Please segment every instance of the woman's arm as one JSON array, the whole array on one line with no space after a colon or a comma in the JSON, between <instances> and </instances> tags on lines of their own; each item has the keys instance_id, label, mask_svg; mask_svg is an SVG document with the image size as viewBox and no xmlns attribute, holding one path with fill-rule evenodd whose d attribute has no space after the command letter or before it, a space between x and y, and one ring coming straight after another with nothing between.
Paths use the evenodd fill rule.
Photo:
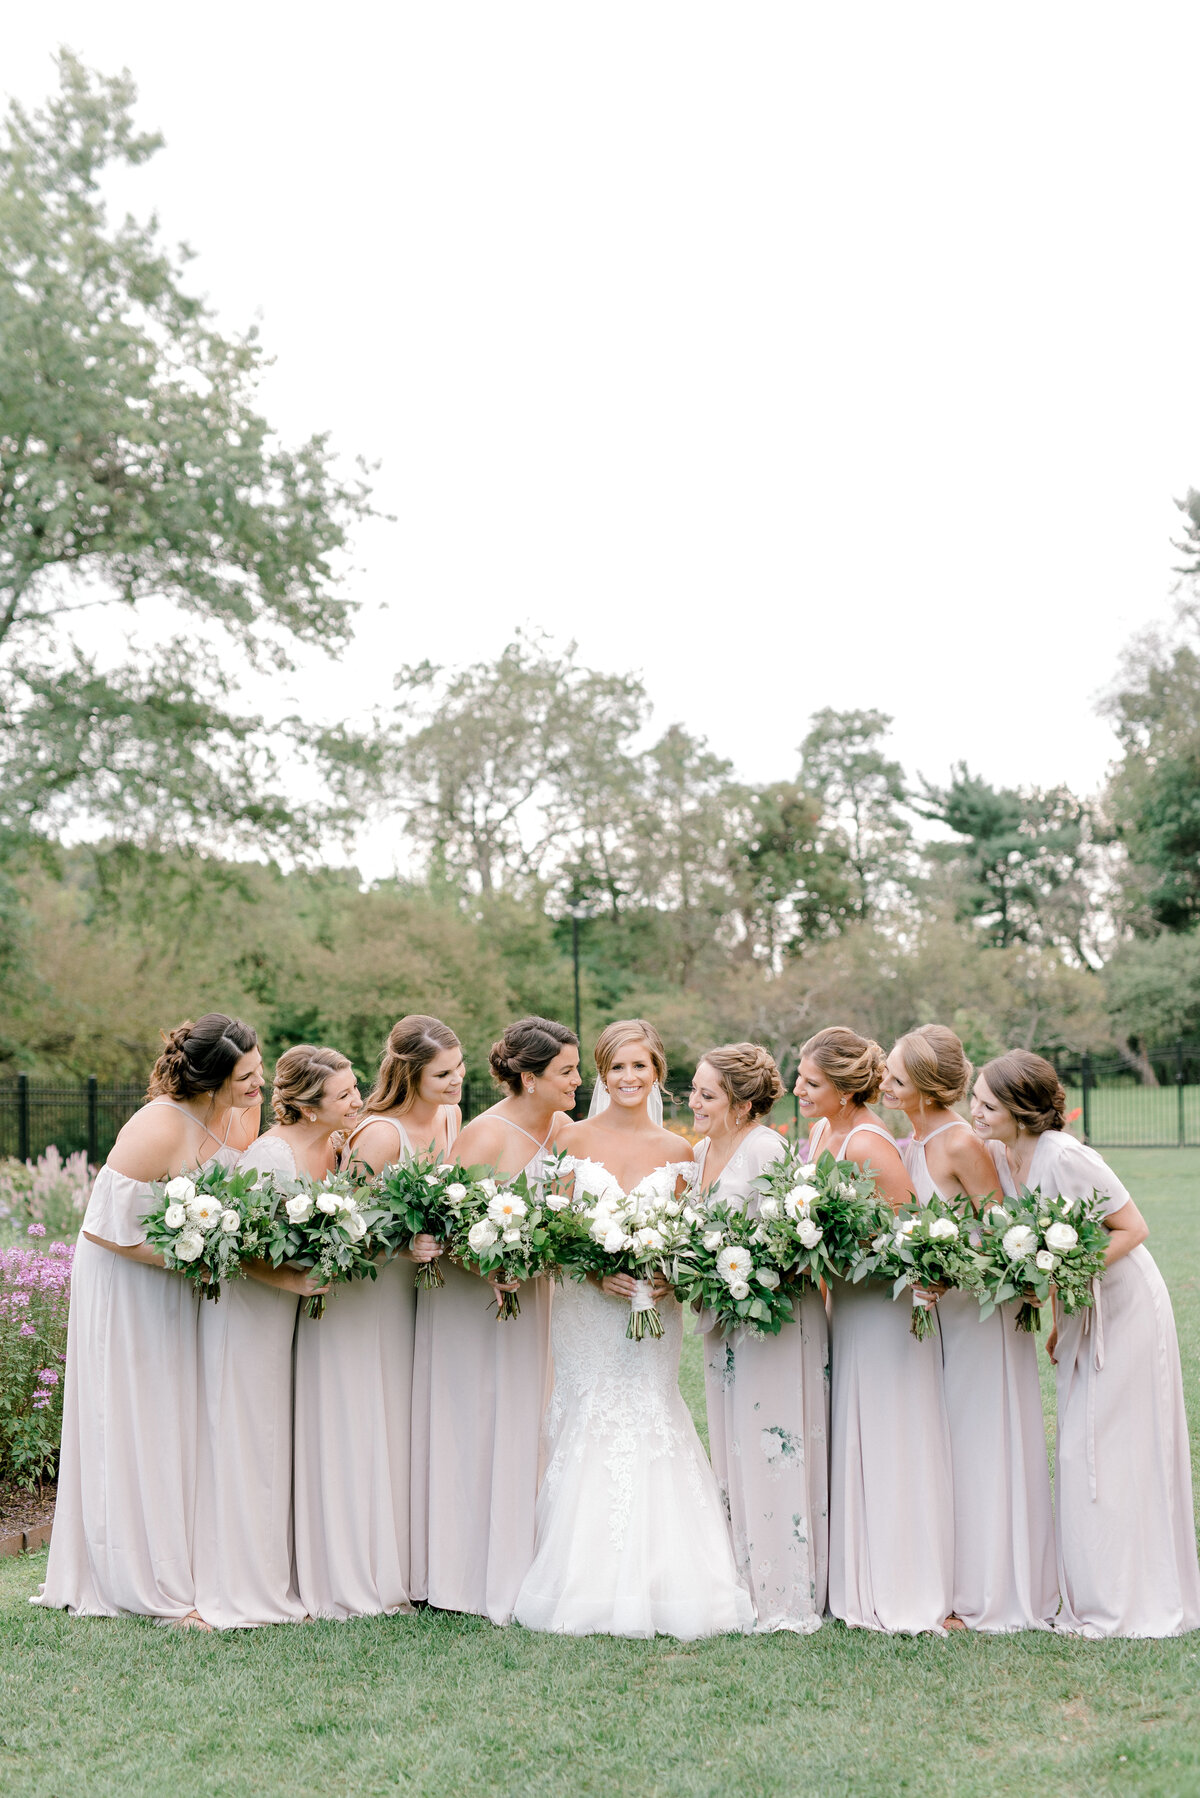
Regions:
<instances>
[{"instance_id":1,"label":"woman's arm","mask_svg":"<svg viewBox=\"0 0 1200 1798\"><path fill-rule=\"evenodd\" d=\"M110 1251L114 1254L138 1263L160 1269L165 1269L165 1262L162 1255L150 1249L144 1242L136 1245L128 1246L119 1245L84 1230L87 1240Z\"/></svg>"},{"instance_id":2,"label":"woman's arm","mask_svg":"<svg viewBox=\"0 0 1200 1798\"><path fill-rule=\"evenodd\" d=\"M976 1200L999 1197L999 1181L995 1162L985 1144L971 1131L955 1129L946 1132L947 1157L950 1168L964 1195Z\"/></svg>"},{"instance_id":3,"label":"woman's arm","mask_svg":"<svg viewBox=\"0 0 1200 1798\"><path fill-rule=\"evenodd\" d=\"M870 1148L864 1148L861 1156L852 1153L848 1158L853 1161L869 1176L874 1178L879 1196L896 1209L911 1202L913 1198L912 1185L898 1150L872 1133L870 1137Z\"/></svg>"},{"instance_id":4,"label":"woman's arm","mask_svg":"<svg viewBox=\"0 0 1200 1798\"><path fill-rule=\"evenodd\" d=\"M1105 1254L1106 1269L1124 1257L1148 1238L1148 1227L1136 1204L1130 1200L1103 1220L1110 1235Z\"/></svg>"}]
</instances>

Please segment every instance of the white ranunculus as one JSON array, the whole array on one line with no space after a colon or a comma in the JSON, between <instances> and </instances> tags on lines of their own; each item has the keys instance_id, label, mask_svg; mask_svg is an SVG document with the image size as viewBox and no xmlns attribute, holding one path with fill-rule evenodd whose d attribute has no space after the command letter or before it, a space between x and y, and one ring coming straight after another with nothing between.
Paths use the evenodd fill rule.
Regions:
<instances>
[{"instance_id":1,"label":"white ranunculus","mask_svg":"<svg viewBox=\"0 0 1200 1798\"><path fill-rule=\"evenodd\" d=\"M313 1202L310 1196L304 1192L286 1200L285 1209L289 1222L296 1224L301 1224L307 1222L313 1213Z\"/></svg>"},{"instance_id":2,"label":"white ranunculus","mask_svg":"<svg viewBox=\"0 0 1200 1798\"><path fill-rule=\"evenodd\" d=\"M358 1242L364 1237L367 1231L367 1222L359 1210L355 1209L342 1215L339 1220L340 1227L351 1242Z\"/></svg>"},{"instance_id":3,"label":"white ranunculus","mask_svg":"<svg viewBox=\"0 0 1200 1798\"><path fill-rule=\"evenodd\" d=\"M340 1195L331 1191L322 1191L316 1199L317 1208L325 1215L334 1215L342 1208Z\"/></svg>"},{"instance_id":4,"label":"white ranunculus","mask_svg":"<svg viewBox=\"0 0 1200 1798\"><path fill-rule=\"evenodd\" d=\"M548 1192L544 1201L546 1208L555 1213L560 1212L568 1206L569 1200L565 1195L555 1192Z\"/></svg>"},{"instance_id":5,"label":"white ranunculus","mask_svg":"<svg viewBox=\"0 0 1200 1798\"><path fill-rule=\"evenodd\" d=\"M495 1223L501 1226L511 1225L514 1221L527 1215L527 1207L522 1197L507 1189L494 1196L490 1201L487 1210L488 1217Z\"/></svg>"},{"instance_id":6,"label":"white ranunculus","mask_svg":"<svg viewBox=\"0 0 1200 1798\"><path fill-rule=\"evenodd\" d=\"M1048 1247L1060 1254L1064 1253L1075 1246L1078 1241L1078 1234L1072 1225L1061 1222L1055 1222L1045 1231L1045 1240Z\"/></svg>"},{"instance_id":7,"label":"white ranunculus","mask_svg":"<svg viewBox=\"0 0 1200 1798\"><path fill-rule=\"evenodd\" d=\"M206 1196L198 1196L186 1206L189 1221L201 1232L206 1233L215 1227L219 1222L223 1208L218 1201Z\"/></svg>"},{"instance_id":8,"label":"white ranunculus","mask_svg":"<svg viewBox=\"0 0 1200 1798\"><path fill-rule=\"evenodd\" d=\"M750 1296L750 1288L747 1282L743 1280L737 1280L730 1283L729 1289L731 1297L737 1302Z\"/></svg>"},{"instance_id":9,"label":"white ranunculus","mask_svg":"<svg viewBox=\"0 0 1200 1798\"><path fill-rule=\"evenodd\" d=\"M812 1249L820 1243L823 1237L823 1229L810 1218L802 1218L797 1227L797 1235L803 1246L807 1249Z\"/></svg>"},{"instance_id":10,"label":"white ranunculus","mask_svg":"<svg viewBox=\"0 0 1200 1798\"><path fill-rule=\"evenodd\" d=\"M240 1227L241 1221L239 1213L232 1208L224 1211L221 1220L221 1229L224 1234L235 1234Z\"/></svg>"},{"instance_id":11,"label":"white ranunculus","mask_svg":"<svg viewBox=\"0 0 1200 1798\"><path fill-rule=\"evenodd\" d=\"M203 1237L197 1229L192 1228L183 1231L174 1244L173 1252L176 1259L185 1263L193 1262L201 1256L205 1247Z\"/></svg>"},{"instance_id":12,"label":"white ranunculus","mask_svg":"<svg viewBox=\"0 0 1200 1798\"><path fill-rule=\"evenodd\" d=\"M764 1268L759 1271L758 1277L761 1285L769 1290L776 1290L780 1283L780 1275L774 1268Z\"/></svg>"},{"instance_id":13,"label":"white ranunculus","mask_svg":"<svg viewBox=\"0 0 1200 1798\"><path fill-rule=\"evenodd\" d=\"M168 1181L165 1187L165 1196L171 1201L186 1204L195 1199L197 1193L197 1189L193 1181L185 1175L179 1175Z\"/></svg>"},{"instance_id":14,"label":"white ranunculus","mask_svg":"<svg viewBox=\"0 0 1200 1798\"><path fill-rule=\"evenodd\" d=\"M606 1253L617 1254L624 1250L627 1240L624 1232L619 1225L614 1224L609 1226L603 1238L602 1245Z\"/></svg>"},{"instance_id":15,"label":"white ranunculus","mask_svg":"<svg viewBox=\"0 0 1200 1798\"><path fill-rule=\"evenodd\" d=\"M762 1199L759 1205L759 1216L767 1222L778 1218L780 1208L778 1199L768 1195Z\"/></svg>"},{"instance_id":16,"label":"white ranunculus","mask_svg":"<svg viewBox=\"0 0 1200 1798\"><path fill-rule=\"evenodd\" d=\"M945 1240L957 1238L960 1234L958 1225L952 1219L938 1217L930 1223L928 1233L930 1240Z\"/></svg>"},{"instance_id":17,"label":"white ranunculus","mask_svg":"<svg viewBox=\"0 0 1200 1798\"><path fill-rule=\"evenodd\" d=\"M466 1195L466 1186L460 1182L455 1182L448 1185L445 1190L448 1198L454 1202L460 1202Z\"/></svg>"},{"instance_id":18,"label":"white ranunculus","mask_svg":"<svg viewBox=\"0 0 1200 1798\"><path fill-rule=\"evenodd\" d=\"M472 1225L468 1233L468 1243L473 1253L478 1254L491 1247L496 1243L499 1234L495 1225L485 1217Z\"/></svg>"},{"instance_id":19,"label":"white ranunculus","mask_svg":"<svg viewBox=\"0 0 1200 1798\"><path fill-rule=\"evenodd\" d=\"M712 1252L720 1248L724 1239L721 1230L712 1230L704 1234L703 1245L706 1251Z\"/></svg>"},{"instance_id":20,"label":"white ranunculus","mask_svg":"<svg viewBox=\"0 0 1200 1798\"><path fill-rule=\"evenodd\" d=\"M489 1199L495 1196L498 1189L496 1181L489 1177L482 1180L478 1183L480 1189Z\"/></svg>"},{"instance_id":21,"label":"white ranunculus","mask_svg":"<svg viewBox=\"0 0 1200 1798\"><path fill-rule=\"evenodd\" d=\"M509 1228L502 1231L502 1238L503 1242L510 1245L519 1243L521 1239L521 1233L519 1228Z\"/></svg>"},{"instance_id":22,"label":"white ranunculus","mask_svg":"<svg viewBox=\"0 0 1200 1798\"><path fill-rule=\"evenodd\" d=\"M164 1215L164 1221L167 1228L174 1230L182 1229L187 1220L187 1214L185 1206L181 1203L175 1202L167 1206Z\"/></svg>"},{"instance_id":23,"label":"white ranunculus","mask_svg":"<svg viewBox=\"0 0 1200 1798\"><path fill-rule=\"evenodd\" d=\"M736 1282L746 1282L752 1277L754 1270L749 1250L739 1245L730 1245L721 1251L717 1258L716 1267L717 1274L732 1286Z\"/></svg>"},{"instance_id":24,"label":"white ranunculus","mask_svg":"<svg viewBox=\"0 0 1200 1798\"><path fill-rule=\"evenodd\" d=\"M1042 1249L1035 1255L1035 1263L1039 1270L1046 1272L1052 1271L1058 1265L1058 1258L1049 1249Z\"/></svg>"},{"instance_id":25,"label":"white ranunculus","mask_svg":"<svg viewBox=\"0 0 1200 1798\"><path fill-rule=\"evenodd\" d=\"M1036 1251L1037 1243L1037 1234L1030 1226L1018 1224L1007 1230L1002 1238L1002 1246L1005 1254L1012 1262L1024 1259Z\"/></svg>"}]
</instances>

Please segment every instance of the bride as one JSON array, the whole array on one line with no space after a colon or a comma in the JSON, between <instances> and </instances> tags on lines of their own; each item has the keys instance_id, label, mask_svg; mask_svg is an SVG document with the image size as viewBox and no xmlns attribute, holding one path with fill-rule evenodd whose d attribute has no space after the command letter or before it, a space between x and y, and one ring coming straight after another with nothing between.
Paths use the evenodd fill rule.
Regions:
<instances>
[{"instance_id":1,"label":"bride","mask_svg":"<svg viewBox=\"0 0 1200 1798\"><path fill-rule=\"evenodd\" d=\"M678 1388L682 1313L665 1282L656 1278L653 1291L665 1325L662 1337L631 1341L626 1333L636 1282L624 1273L565 1282L553 1306L554 1387L546 1421L547 1467L537 1501L535 1558L518 1595L513 1616L528 1629L648 1637L660 1633L684 1639L753 1628L753 1607L737 1576L727 1524L716 1482ZM690 1181L693 1160L688 1142L662 1128L659 1084L667 1073L661 1039L644 1019L610 1024L595 1045L600 1113L563 1131L558 1143L576 1162L576 1186L598 1194L613 1183L627 1193L654 1172L677 1171L680 1194Z\"/></svg>"}]
</instances>

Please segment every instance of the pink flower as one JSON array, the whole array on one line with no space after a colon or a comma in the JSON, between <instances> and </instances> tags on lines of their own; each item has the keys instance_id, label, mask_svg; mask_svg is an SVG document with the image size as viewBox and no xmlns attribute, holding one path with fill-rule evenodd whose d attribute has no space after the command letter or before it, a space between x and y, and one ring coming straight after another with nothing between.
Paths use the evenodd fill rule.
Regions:
<instances>
[{"instance_id":1,"label":"pink flower","mask_svg":"<svg viewBox=\"0 0 1200 1798\"><path fill-rule=\"evenodd\" d=\"M36 1222L29 1225L27 1231L27 1235L34 1237L44 1237L46 1233L45 1225Z\"/></svg>"},{"instance_id":2,"label":"pink flower","mask_svg":"<svg viewBox=\"0 0 1200 1798\"><path fill-rule=\"evenodd\" d=\"M20 1328L18 1333L20 1337L34 1337L38 1334L36 1328L32 1323L26 1322Z\"/></svg>"},{"instance_id":3,"label":"pink flower","mask_svg":"<svg viewBox=\"0 0 1200 1798\"><path fill-rule=\"evenodd\" d=\"M38 1375L38 1383L47 1387L52 1387L57 1385L59 1381L59 1374L56 1370L49 1368L44 1368Z\"/></svg>"}]
</instances>

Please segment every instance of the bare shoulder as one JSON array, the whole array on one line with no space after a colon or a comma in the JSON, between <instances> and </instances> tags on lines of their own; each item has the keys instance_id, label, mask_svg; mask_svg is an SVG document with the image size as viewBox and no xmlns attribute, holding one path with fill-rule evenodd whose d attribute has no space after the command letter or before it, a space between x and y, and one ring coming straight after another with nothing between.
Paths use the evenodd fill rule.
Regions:
<instances>
[{"instance_id":1,"label":"bare shoulder","mask_svg":"<svg viewBox=\"0 0 1200 1798\"><path fill-rule=\"evenodd\" d=\"M462 1164L491 1163L499 1159L506 1141L506 1126L503 1119L489 1111L470 1121L456 1138L452 1152L455 1160Z\"/></svg>"},{"instance_id":2,"label":"bare shoulder","mask_svg":"<svg viewBox=\"0 0 1200 1798\"><path fill-rule=\"evenodd\" d=\"M146 1104L122 1126L107 1162L114 1171L134 1180L151 1181L160 1178L187 1158L187 1150L195 1147L196 1130L190 1128L184 1115L164 1105Z\"/></svg>"},{"instance_id":3,"label":"bare shoulder","mask_svg":"<svg viewBox=\"0 0 1200 1798\"><path fill-rule=\"evenodd\" d=\"M664 1129L660 1133L662 1146L669 1160L676 1162L688 1162L694 1160L694 1148L688 1139L676 1132Z\"/></svg>"},{"instance_id":4,"label":"bare shoulder","mask_svg":"<svg viewBox=\"0 0 1200 1798\"><path fill-rule=\"evenodd\" d=\"M347 1159L351 1163L357 1163L376 1173L396 1160L403 1142L394 1124L382 1119L376 1119L362 1128L355 1136L349 1147Z\"/></svg>"},{"instance_id":5,"label":"bare shoulder","mask_svg":"<svg viewBox=\"0 0 1200 1798\"><path fill-rule=\"evenodd\" d=\"M590 1139L588 1122L572 1120L565 1114L557 1114L562 1120L561 1127L557 1129L554 1138L556 1147L570 1154L583 1154Z\"/></svg>"},{"instance_id":6,"label":"bare shoulder","mask_svg":"<svg viewBox=\"0 0 1200 1798\"><path fill-rule=\"evenodd\" d=\"M247 1108L235 1113L228 1137L229 1145L241 1151L248 1149L260 1134L261 1118L261 1105Z\"/></svg>"}]
</instances>

